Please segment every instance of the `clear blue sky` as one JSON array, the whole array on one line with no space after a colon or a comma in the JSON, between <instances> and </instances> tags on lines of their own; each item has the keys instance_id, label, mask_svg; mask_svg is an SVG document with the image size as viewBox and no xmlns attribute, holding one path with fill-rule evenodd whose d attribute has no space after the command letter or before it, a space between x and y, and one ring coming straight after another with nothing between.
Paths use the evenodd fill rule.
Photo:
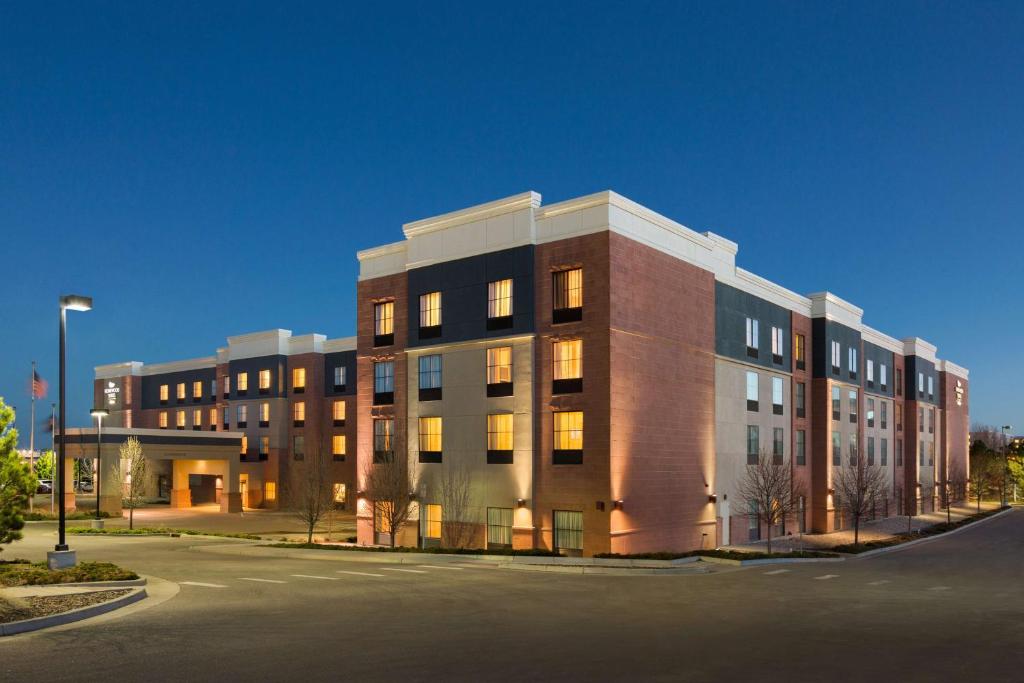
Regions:
<instances>
[{"instance_id":1,"label":"clear blue sky","mask_svg":"<svg viewBox=\"0 0 1024 683\"><path fill-rule=\"evenodd\" d=\"M69 424L86 423L93 365L128 360L155 362L208 355L230 335L278 327L337 336L354 334L355 250L401 238L401 223L534 188L549 202L611 188L697 230L713 230L740 243L739 264L801 293L829 289L865 309L865 322L896 337L918 335L938 345L941 355L972 370L972 419L1024 428L1020 394L1024 368L1019 255L1024 252L1024 3L614 3L506 3L486 10L466 3L391 4L383 9L328 3L4 3L0 6L0 228L5 266L0 309L0 395L20 409L19 425L27 436L27 382L31 359L57 392L57 294L77 291L95 296L94 312L70 314Z\"/></svg>"}]
</instances>

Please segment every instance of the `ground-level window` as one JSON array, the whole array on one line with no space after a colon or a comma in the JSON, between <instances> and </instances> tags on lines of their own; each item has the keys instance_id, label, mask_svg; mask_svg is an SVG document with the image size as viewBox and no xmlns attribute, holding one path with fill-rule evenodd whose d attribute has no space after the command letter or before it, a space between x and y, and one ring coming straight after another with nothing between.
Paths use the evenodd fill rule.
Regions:
<instances>
[{"instance_id":1,"label":"ground-level window","mask_svg":"<svg viewBox=\"0 0 1024 683\"><path fill-rule=\"evenodd\" d=\"M379 501L374 503L374 522L375 542L379 544L390 543L389 539L391 530L390 519L390 507L391 503L384 501Z\"/></svg>"},{"instance_id":2,"label":"ground-level window","mask_svg":"<svg viewBox=\"0 0 1024 683\"><path fill-rule=\"evenodd\" d=\"M554 510L554 546L556 550L560 550L573 552L582 550L583 517L582 512Z\"/></svg>"},{"instance_id":3,"label":"ground-level window","mask_svg":"<svg viewBox=\"0 0 1024 683\"><path fill-rule=\"evenodd\" d=\"M272 501L276 500L276 482L268 481L264 483L264 497L266 501Z\"/></svg>"},{"instance_id":4,"label":"ground-level window","mask_svg":"<svg viewBox=\"0 0 1024 683\"><path fill-rule=\"evenodd\" d=\"M333 498L334 502L341 505L345 504L347 496L347 491L346 484L342 483L333 483Z\"/></svg>"},{"instance_id":5,"label":"ground-level window","mask_svg":"<svg viewBox=\"0 0 1024 683\"><path fill-rule=\"evenodd\" d=\"M748 516L748 541L755 541L760 540L760 535L759 514L758 507L756 502L752 502Z\"/></svg>"},{"instance_id":6,"label":"ground-level window","mask_svg":"<svg viewBox=\"0 0 1024 683\"><path fill-rule=\"evenodd\" d=\"M512 541L513 509L509 508L487 508L487 542L488 548L496 548L511 547Z\"/></svg>"},{"instance_id":7,"label":"ground-level window","mask_svg":"<svg viewBox=\"0 0 1024 683\"><path fill-rule=\"evenodd\" d=\"M425 504L422 522L422 533L425 539L441 539L442 521L442 506L438 504Z\"/></svg>"}]
</instances>

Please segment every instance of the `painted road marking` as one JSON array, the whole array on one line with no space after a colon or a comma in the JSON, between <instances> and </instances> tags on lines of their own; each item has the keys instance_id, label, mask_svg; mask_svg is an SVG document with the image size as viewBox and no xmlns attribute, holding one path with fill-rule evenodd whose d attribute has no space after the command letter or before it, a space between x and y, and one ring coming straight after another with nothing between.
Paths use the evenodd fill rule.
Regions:
<instances>
[{"instance_id":1,"label":"painted road marking","mask_svg":"<svg viewBox=\"0 0 1024 683\"><path fill-rule=\"evenodd\" d=\"M765 575L776 575L789 572L791 570L785 569L778 569L772 571L764 572Z\"/></svg>"},{"instance_id":2,"label":"painted road marking","mask_svg":"<svg viewBox=\"0 0 1024 683\"><path fill-rule=\"evenodd\" d=\"M463 567L450 566L428 565L417 565L420 567L425 568L444 569L459 570L463 570Z\"/></svg>"},{"instance_id":3,"label":"painted road marking","mask_svg":"<svg viewBox=\"0 0 1024 683\"><path fill-rule=\"evenodd\" d=\"M933 586L935 587L931 587L927 590L932 591L946 591L951 590L951 587L947 586Z\"/></svg>"},{"instance_id":4,"label":"painted road marking","mask_svg":"<svg viewBox=\"0 0 1024 683\"><path fill-rule=\"evenodd\" d=\"M340 580L336 577L332 577L312 575L292 574L291 577L302 578L314 579L325 580Z\"/></svg>"},{"instance_id":5,"label":"painted road marking","mask_svg":"<svg viewBox=\"0 0 1024 683\"><path fill-rule=\"evenodd\" d=\"M890 583L890 581L888 580L880 580L876 581L870 582L866 585L874 586L878 586Z\"/></svg>"},{"instance_id":6,"label":"painted road marking","mask_svg":"<svg viewBox=\"0 0 1024 683\"><path fill-rule=\"evenodd\" d=\"M835 578L838 578L839 575L826 574L821 576L813 577L816 580L827 580Z\"/></svg>"},{"instance_id":7,"label":"painted road marking","mask_svg":"<svg viewBox=\"0 0 1024 683\"><path fill-rule=\"evenodd\" d=\"M407 569L397 568L393 568L387 567L389 568L378 568L381 570L401 572L410 573L421 574L425 574L429 572L426 572L421 570Z\"/></svg>"},{"instance_id":8,"label":"painted road marking","mask_svg":"<svg viewBox=\"0 0 1024 683\"><path fill-rule=\"evenodd\" d=\"M200 582L184 581L180 585L187 585L200 587L215 588L226 588L229 586L218 584Z\"/></svg>"},{"instance_id":9,"label":"painted road marking","mask_svg":"<svg viewBox=\"0 0 1024 683\"><path fill-rule=\"evenodd\" d=\"M378 577L384 577L385 575L374 573L356 571L336 570L338 574L339 573L351 575L365 576Z\"/></svg>"},{"instance_id":10,"label":"painted road marking","mask_svg":"<svg viewBox=\"0 0 1024 683\"><path fill-rule=\"evenodd\" d=\"M283 584L288 583L285 581L259 578L245 577L241 577L237 580L242 580L246 581L267 583L278 584Z\"/></svg>"}]
</instances>

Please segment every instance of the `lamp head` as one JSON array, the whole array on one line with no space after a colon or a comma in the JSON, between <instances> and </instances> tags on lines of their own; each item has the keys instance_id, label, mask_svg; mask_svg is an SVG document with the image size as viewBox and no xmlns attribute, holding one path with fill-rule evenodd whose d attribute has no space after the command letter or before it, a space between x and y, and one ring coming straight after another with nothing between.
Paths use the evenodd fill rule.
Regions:
<instances>
[{"instance_id":1,"label":"lamp head","mask_svg":"<svg viewBox=\"0 0 1024 683\"><path fill-rule=\"evenodd\" d=\"M96 408L91 410L90 415L95 418L101 418L109 416L109 410L102 408Z\"/></svg>"},{"instance_id":2,"label":"lamp head","mask_svg":"<svg viewBox=\"0 0 1024 683\"><path fill-rule=\"evenodd\" d=\"M93 303L92 298L87 296L70 294L72 295L62 295L59 300L61 308L76 311L88 311L92 309Z\"/></svg>"}]
</instances>

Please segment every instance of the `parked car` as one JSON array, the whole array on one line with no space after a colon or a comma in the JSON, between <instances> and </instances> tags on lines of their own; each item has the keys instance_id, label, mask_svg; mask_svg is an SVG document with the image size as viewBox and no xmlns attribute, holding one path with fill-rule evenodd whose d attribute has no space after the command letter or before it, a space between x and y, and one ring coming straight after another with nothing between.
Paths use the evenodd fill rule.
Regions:
<instances>
[{"instance_id":1,"label":"parked car","mask_svg":"<svg viewBox=\"0 0 1024 683\"><path fill-rule=\"evenodd\" d=\"M52 484L52 480L38 480L37 485L36 494L47 494L53 492Z\"/></svg>"},{"instance_id":2,"label":"parked car","mask_svg":"<svg viewBox=\"0 0 1024 683\"><path fill-rule=\"evenodd\" d=\"M89 493L93 492L93 485L91 480L81 480L79 486L79 492Z\"/></svg>"}]
</instances>

